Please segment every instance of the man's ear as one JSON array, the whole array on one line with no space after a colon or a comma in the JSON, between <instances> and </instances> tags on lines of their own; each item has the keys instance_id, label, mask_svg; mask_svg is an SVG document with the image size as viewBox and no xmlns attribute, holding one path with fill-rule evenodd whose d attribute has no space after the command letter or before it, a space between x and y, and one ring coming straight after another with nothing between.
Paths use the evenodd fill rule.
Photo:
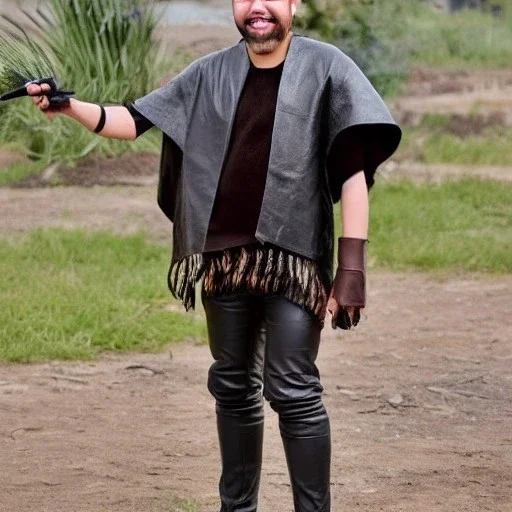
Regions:
<instances>
[{"instance_id":1,"label":"man's ear","mask_svg":"<svg viewBox=\"0 0 512 512\"><path fill-rule=\"evenodd\" d=\"M296 0L291 2L291 11L293 16L295 16L297 14L298 6L300 0Z\"/></svg>"}]
</instances>

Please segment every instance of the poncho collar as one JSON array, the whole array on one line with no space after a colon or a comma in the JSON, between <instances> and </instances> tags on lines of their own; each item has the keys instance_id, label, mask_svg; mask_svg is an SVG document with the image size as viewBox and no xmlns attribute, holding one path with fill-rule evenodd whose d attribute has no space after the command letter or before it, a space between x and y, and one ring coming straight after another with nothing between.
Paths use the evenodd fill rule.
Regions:
<instances>
[{"instance_id":1,"label":"poncho collar","mask_svg":"<svg viewBox=\"0 0 512 512\"><path fill-rule=\"evenodd\" d=\"M238 71L237 81L240 88L239 92L240 94L247 77L248 72L251 66L251 60L247 48L247 43L242 38L234 48L236 49L236 60L231 67L234 72ZM296 68L300 53L297 48L300 46L300 40L303 36L292 33L287 53L285 58L281 80L281 84L292 79ZM282 86L280 85L278 92L278 108L280 105L279 99L282 91Z\"/></svg>"}]
</instances>

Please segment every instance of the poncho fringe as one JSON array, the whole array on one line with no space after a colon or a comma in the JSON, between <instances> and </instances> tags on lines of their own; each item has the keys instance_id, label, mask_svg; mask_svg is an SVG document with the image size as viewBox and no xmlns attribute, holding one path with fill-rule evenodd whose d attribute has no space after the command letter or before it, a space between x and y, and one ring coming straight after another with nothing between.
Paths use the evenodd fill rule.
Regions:
<instances>
[{"instance_id":1,"label":"poncho fringe","mask_svg":"<svg viewBox=\"0 0 512 512\"><path fill-rule=\"evenodd\" d=\"M319 275L316 262L273 246L269 247L241 246L211 253L190 255L172 264L168 276L169 288L174 297L181 300L186 310L195 307L195 284L204 276L203 286L206 294L210 296L244 292L269 295L280 295L297 304L319 318L324 319L327 302L327 294Z\"/></svg>"}]
</instances>

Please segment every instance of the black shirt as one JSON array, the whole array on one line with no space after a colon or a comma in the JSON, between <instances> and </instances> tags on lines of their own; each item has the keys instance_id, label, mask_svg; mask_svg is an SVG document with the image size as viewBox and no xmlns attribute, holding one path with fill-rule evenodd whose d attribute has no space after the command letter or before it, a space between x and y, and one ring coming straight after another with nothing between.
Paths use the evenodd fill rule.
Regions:
<instances>
[{"instance_id":1,"label":"black shirt","mask_svg":"<svg viewBox=\"0 0 512 512\"><path fill-rule=\"evenodd\" d=\"M238 105L232 130L229 148L220 177L205 243L205 252L221 250L257 242L255 235L263 198L268 167L277 99L284 63L272 68L257 68L251 64ZM364 131L356 128L341 133L334 142L327 163L328 177L331 190L337 195L333 200L338 200L343 182L355 173L365 168L364 141ZM128 108L136 122L137 137L152 127L152 123L139 113L132 104Z\"/></svg>"},{"instance_id":2,"label":"black shirt","mask_svg":"<svg viewBox=\"0 0 512 512\"><path fill-rule=\"evenodd\" d=\"M283 69L283 64L273 68L257 68L251 64L239 101L234 121L229 149L221 174L208 230L205 251L212 251L256 242L255 234L263 197L268 167L278 91Z\"/></svg>"}]
</instances>

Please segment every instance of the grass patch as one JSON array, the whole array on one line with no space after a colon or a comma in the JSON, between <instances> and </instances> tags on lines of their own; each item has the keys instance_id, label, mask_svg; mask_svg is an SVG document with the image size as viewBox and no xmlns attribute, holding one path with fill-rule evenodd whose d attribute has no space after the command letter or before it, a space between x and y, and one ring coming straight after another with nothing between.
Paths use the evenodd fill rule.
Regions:
<instances>
[{"instance_id":1,"label":"grass patch","mask_svg":"<svg viewBox=\"0 0 512 512\"><path fill-rule=\"evenodd\" d=\"M179 341L187 337L207 339L204 323L184 314L168 310L172 298L166 288L166 275L169 259L169 249L149 243L142 234L128 237L119 237L109 233L93 233L52 229L34 231L29 236L0 242L1 297L0 318L0 360L22 362L42 361L52 359L93 359L104 351L129 351L158 352L171 342Z\"/></svg>"},{"instance_id":2,"label":"grass patch","mask_svg":"<svg viewBox=\"0 0 512 512\"><path fill-rule=\"evenodd\" d=\"M506 7L502 18L495 17L490 14L476 10L463 10L448 15L426 8L416 10L416 15L411 18L409 26L409 31L415 42L411 60L412 65L425 65L444 68L473 70L478 69L508 69L512 60L512 9Z\"/></svg>"},{"instance_id":3,"label":"grass patch","mask_svg":"<svg viewBox=\"0 0 512 512\"><path fill-rule=\"evenodd\" d=\"M427 115L418 128L405 128L403 132L403 140L396 156L397 160L418 160L428 164L443 163L461 165L483 165L506 166L512 165L512 129L501 125L489 126L478 130L478 133L460 134L451 132L450 121L447 116L437 115ZM472 121L468 120L468 125Z\"/></svg>"},{"instance_id":4,"label":"grass patch","mask_svg":"<svg viewBox=\"0 0 512 512\"><path fill-rule=\"evenodd\" d=\"M371 194L371 211L369 256L372 266L390 268L396 270L408 269L437 270L443 269L495 273L508 273L512 271L512 186L488 181L467 179L456 182L447 182L439 185L427 184L415 184L407 182L392 184L377 183Z\"/></svg>"},{"instance_id":5,"label":"grass patch","mask_svg":"<svg viewBox=\"0 0 512 512\"><path fill-rule=\"evenodd\" d=\"M44 167L43 163L39 161L21 161L10 165L5 168L0 170L0 186L8 186L18 182L32 175L40 173Z\"/></svg>"},{"instance_id":6,"label":"grass patch","mask_svg":"<svg viewBox=\"0 0 512 512\"><path fill-rule=\"evenodd\" d=\"M169 502L165 507L165 512L198 512L199 508L199 503L189 500L173 498Z\"/></svg>"},{"instance_id":7,"label":"grass patch","mask_svg":"<svg viewBox=\"0 0 512 512\"><path fill-rule=\"evenodd\" d=\"M484 134L463 139L451 134L434 134L427 138L419 153L419 158L426 163L445 163L463 165L483 165L508 166L512 165L512 130L499 127L486 129Z\"/></svg>"}]
</instances>

